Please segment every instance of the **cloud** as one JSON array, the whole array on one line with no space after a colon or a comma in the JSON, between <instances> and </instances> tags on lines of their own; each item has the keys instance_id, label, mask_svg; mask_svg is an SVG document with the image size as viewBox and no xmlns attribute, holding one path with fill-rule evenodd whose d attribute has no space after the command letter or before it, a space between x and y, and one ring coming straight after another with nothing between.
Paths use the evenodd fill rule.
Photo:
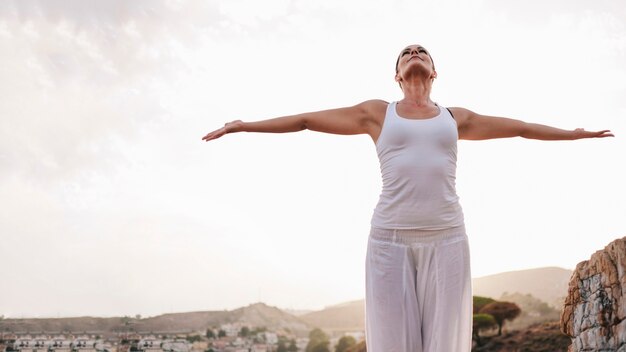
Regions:
<instances>
[{"instance_id":1,"label":"cloud","mask_svg":"<svg viewBox=\"0 0 626 352\"><path fill-rule=\"evenodd\" d=\"M524 23L533 22L548 22L556 16L576 15L577 16L588 14L597 14L604 13L613 15L615 18L622 19L626 16L626 7L623 2L611 0L601 0L592 2L584 0L554 0L548 1L534 0L522 2L511 0L484 0L484 6L502 13L506 13L510 18Z\"/></svg>"},{"instance_id":2,"label":"cloud","mask_svg":"<svg viewBox=\"0 0 626 352\"><path fill-rule=\"evenodd\" d=\"M159 105L159 99L168 89L166 82L173 81L177 72L185 69L185 64L177 56L176 45L191 45L198 38L193 26L214 25L211 20L216 13L211 4L182 3L171 1L26 1L6 1L0 4L0 49L4 54L0 58L0 71L2 75L0 115L5 116L0 122L0 168L4 177L11 174L49 180L65 177L85 167L100 165L100 169L109 169L106 160L119 158L123 153L116 149L116 141L129 141L140 131L143 124L157 122L168 112Z\"/></svg>"}]
</instances>

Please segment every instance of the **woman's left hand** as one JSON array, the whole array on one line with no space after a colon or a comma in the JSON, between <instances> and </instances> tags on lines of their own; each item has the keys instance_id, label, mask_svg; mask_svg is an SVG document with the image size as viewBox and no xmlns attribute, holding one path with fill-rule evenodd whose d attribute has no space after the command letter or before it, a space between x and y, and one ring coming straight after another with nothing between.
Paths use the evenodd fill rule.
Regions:
<instances>
[{"instance_id":1,"label":"woman's left hand","mask_svg":"<svg viewBox=\"0 0 626 352\"><path fill-rule=\"evenodd\" d=\"M610 130L604 130L595 132L591 131L586 131L582 128L578 128L573 131L574 133L574 138L572 139L594 138L614 137Z\"/></svg>"}]
</instances>

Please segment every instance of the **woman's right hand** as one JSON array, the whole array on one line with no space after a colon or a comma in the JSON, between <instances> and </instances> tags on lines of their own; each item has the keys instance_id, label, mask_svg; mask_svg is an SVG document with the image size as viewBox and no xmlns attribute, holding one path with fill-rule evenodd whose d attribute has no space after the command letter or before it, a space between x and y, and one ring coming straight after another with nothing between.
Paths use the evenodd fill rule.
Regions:
<instances>
[{"instance_id":1,"label":"woman's right hand","mask_svg":"<svg viewBox=\"0 0 626 352\"><path fill-rule=\"evenodd\" d=\"M240 120L234 120L236 121L229 122L225 124L222 128L216 130L209 133L202 138L202 140L207 141L213 140L219 138L228 133L230 133L236 131L235 127L239 126L244 123Z\"/></svg>"}]
</instances>

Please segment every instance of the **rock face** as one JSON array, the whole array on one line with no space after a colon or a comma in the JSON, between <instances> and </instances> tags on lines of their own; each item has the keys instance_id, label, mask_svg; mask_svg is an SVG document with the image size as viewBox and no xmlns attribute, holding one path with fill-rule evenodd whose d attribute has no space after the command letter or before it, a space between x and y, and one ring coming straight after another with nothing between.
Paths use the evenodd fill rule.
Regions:
<instances>
[{"instance_id":1,"label":"rock face","mask_svg":"<svg viewBox=\"0 0 626 352\"><path fill-rule=\"evenodd\" d=\"M572 345L568 348L570 352L587 351L611 351L626 352L626 237L614 241L601 250L593 254L591 258L578 264L570 280L568 292L561 317L561 331L572 338Z\"/></svg>"}]
</instances>

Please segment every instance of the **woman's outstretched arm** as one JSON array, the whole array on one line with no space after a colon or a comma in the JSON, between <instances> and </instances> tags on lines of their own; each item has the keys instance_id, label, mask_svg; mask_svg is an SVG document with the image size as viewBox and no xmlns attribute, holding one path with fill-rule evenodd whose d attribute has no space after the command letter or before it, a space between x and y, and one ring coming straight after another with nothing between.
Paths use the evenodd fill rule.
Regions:
<instances>
[{"instance_id":1,"label":"woman's outstretched arm","mask_svg":"<svg viewBox=\"0 0 626 352\"><path fill-rule=\"evenodd\" d=\"M578 128L574 130L565 130L544 125L532 123L528 123L518 120L507 118L481 115L463 108L450 108L457 122L460 139L473 140L482 140L499 138L520 137L531 139L546 140L572 140L586 138L596 138L611 137L615 136L609 130L595 131L586 131L582 128Z\"/></svg>"},{"instance_id":2,"label":"woman's outstretched arm","mask_svg":"<svg viewBox=\"0 0 626 352\"><path fill-rule=\"evenodd\" d=\"M305 129L327 133L348 135L359 134L371 134L379 120L376 118L386 110L387 103L381 100L371 100L355 105L356 106L293 115L252 122L244 122L240 120L236 120L225 124L225 126L209 133L201 139L208 141L218 138L228 133L245 132L284 133L301 131Z\"/></svg>"}]
</instances>

